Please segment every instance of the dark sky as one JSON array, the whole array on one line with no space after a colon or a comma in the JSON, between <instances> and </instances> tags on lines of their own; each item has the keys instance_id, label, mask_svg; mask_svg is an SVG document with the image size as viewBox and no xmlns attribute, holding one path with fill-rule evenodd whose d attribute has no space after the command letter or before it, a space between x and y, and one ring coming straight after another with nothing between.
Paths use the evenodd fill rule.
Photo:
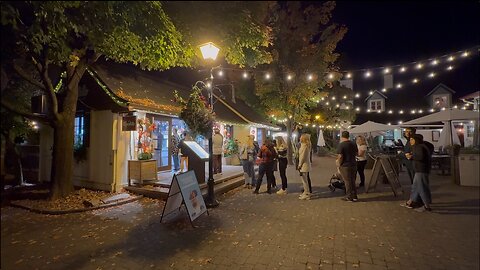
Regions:
<instances>
[{"instance_id":1,"label":"dark sky","mask_svg":"<svg viewBox=\"0 0 480 270\"><path fill-rule=\"evenodd\" d=\"M480 2L463 2L459 1L451 2L387 2L375 1L371 2L357 1L338 1L333 17L333 21L346 25L350 30L338 45L336 50L342 54L339 64L342 69L360 69L401 64L434 57L472 47L480 44ZM457 64L455 73L447 78L435 78L440 82L445 81L460 94L466 92L478 91L480 87L479 51L473 53L470 60Z\"/></svg>"}]
</instances>

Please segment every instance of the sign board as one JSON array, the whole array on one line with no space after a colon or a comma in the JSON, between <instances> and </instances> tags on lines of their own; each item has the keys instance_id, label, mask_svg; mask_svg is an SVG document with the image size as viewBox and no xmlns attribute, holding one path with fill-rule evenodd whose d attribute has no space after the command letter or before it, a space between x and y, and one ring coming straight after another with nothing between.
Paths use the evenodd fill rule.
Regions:
<instances>
[{"instance_id":1,"label":"sign board","mask_svg":"<svg viewBox=\"0 0 480 270\"><path fill-rule=\"evenodd\" d=\"M207 160L209 159L209 155L197 142L193 141L183 141L184 144L196 155L201 159L203 160Z\"/></svg>"},{"instance_id":2,"label":"sign board","mask_svg":"<svg viewBox=\"0 0 480 270\"><path fill-rule=\"evenodd\" d=\"M135 116L123 116L122 121L122 131L134 131L136 130L137 122L137 117Z\"/></svg>"},{"instance_id":3,"label":"sign board","mask_svg":"<svg viewBox=\"0 0 480 270\"><path fill-rule=\"evenodd\" d=\"M403 190L399 181L398 172L394 168L393 164L389 156L381 155L375 159L375 161L371 177L366 187L366 194L370 190L376 188L377 182L386 177L390 185L395 196L400 192L403 194Z\"/></svg>"},{"instance_id":4,"label":"sign board","mask_svg":"<svg viewBox=\"0 0 480 270\"><path fill-rule=\"evenodd\" d=\"M178 174L173 176L172 183L169 192L162 215L161 221L164 216L169 214L175 211L180 209L183 202L189 216L190 221L192 222L201 215L206 212L208 214L205 203L196 178L194 171L188 171L184 173Z\"/></svg>"}]
</instances>

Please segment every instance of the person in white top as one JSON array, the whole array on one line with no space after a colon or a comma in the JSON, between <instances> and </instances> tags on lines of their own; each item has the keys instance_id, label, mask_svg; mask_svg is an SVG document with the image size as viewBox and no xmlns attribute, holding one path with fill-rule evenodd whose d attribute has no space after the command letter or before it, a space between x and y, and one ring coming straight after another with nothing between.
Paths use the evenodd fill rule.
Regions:
<instances>
[{"instance_id":1,"label":"person in white top","mask_svg":"<svg viewBox=\"0 0 480 270\"><path fill-rule=\"evenodd\" d=\"M308 175L311 168L310 156L311 148L310 134L305 133L301 135L300 140L301 146L300 144L299 155L298 169L301 174L304 191L299 197L299 199L304 200L309 200L311 195L308 182Z\"/></svg>"},{"instance_id":2,"label":"person in white top","mask_svg":"<svg viewBox=\"0 0 480 270\"><path fill-rule=\"evenodd\" d=\"M214 129L214 134L212 140L213 144L213 170L214 174L221 174L222 172L222 163L223 143L224 145L223 137L220 133L220 130L217 128Z\"/></svg>"},{"instance_id":3,"label":"person in white top","mask_svg":"<svg viewBox=\"0 0 480 270\"><path fill-rule=\"evenodd\" d=\"M359 187L363 187L365 184L365 176L364 171L367 161L367 156L366 158L367 150L366 139L361 135L356 137L356 142L358 150L358 154L356 158L357 160L357 171L360 177L360 183Z\"/></svg>"}]
</instances>

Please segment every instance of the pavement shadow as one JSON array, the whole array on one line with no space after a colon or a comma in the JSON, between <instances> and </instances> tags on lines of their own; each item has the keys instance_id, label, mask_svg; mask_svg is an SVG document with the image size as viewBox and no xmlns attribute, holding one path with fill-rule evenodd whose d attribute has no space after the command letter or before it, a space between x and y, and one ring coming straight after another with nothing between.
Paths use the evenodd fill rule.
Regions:
<instances>
[{"instance_id":1,"label":"pavement shadow","mask_svg":"<svg viewBox=\"0 0 480 270\"><path fill-rule=\"evenodd\" d=\"M432 206L432 212L444 215L474 215L478 216L480 213L480 199L468 199L463 201L443 202L437 202L433 201Z\"/></svg>"},{"instance_id":2,"label":"pavement shadow","mask_svg":"<svg viewBox=\"0 0 480 270\"><path fill-rule=\"evenodd\" d=\"M82 253L78 253L73 259L64 263L66 269L85 269L89 260L84 259L94 256L100 260L104 257L109 256L115 256L118 251L122 251L122 256L126 256L131 258L135 258L137 262L140 261L150 262L153 264L164 261L178 253L188 253L198 249L204 240L216 232L216 230L222 226L220 218L213 215L207 216L206 212L192 223L196 226L192 228L187 212L183 206L179 211L166 216L160 224L160 215L153 215L140 224L134 227L125 233L124 241L111 244L104 245L93 250L89 250ZM143 266L138 265L139 269ZM130 267L125 265L126 269Z\"/></svg>"}]
</instances>

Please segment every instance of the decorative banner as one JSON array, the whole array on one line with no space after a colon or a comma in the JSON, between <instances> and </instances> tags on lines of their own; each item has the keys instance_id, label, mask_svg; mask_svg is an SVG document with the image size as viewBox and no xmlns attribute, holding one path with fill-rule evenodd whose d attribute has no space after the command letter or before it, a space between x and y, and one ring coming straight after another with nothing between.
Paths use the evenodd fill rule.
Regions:
<instances>
[{"instance_id":1,"label":"decorative banner","mask_svg":"<svg viewBox=\"0 0 480 270\"><path fill-rule=\"evenodd\" d=\"M135 116L124 116L122 119L122 131L135 131L136 129L137 121L137 117Z\"/></svg>"}]
</instances>

